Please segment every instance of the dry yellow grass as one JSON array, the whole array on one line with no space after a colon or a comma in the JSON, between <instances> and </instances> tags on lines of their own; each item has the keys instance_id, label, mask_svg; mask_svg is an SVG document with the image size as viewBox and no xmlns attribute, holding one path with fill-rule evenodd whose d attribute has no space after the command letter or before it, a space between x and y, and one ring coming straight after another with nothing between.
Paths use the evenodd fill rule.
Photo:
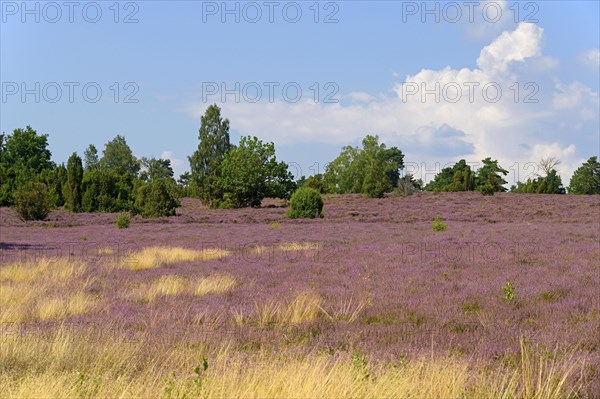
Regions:
<instances>
[{"instance_id":1,"label":"dry yellow grass","mask_svg":"<svg viewBox=\"0 0 600 399\"><path fill-rule=\"evenodd\" d=\"M0 375L0 390L5 398L48 398L163 397L293 398L408 398L510 398L555 399L573 396L573 387L567 387L565 382L582 365L569 357L545 357L532 348L523 345L521 363L513 367L508 366L491 369L471 367L465 359L450 357L434 359L424 358L410 361L398 367L372 362L368 358L356 363L349 353L332 356L311 353L304 355L287 355L260 351L252 355L240 356L226 341L217 349L201 345L192 350L184 346L160 347L148 345L143 341L129 342L108 328L102 337L60 328L53 336L41 339L35 335L6 335L0 350L0 365L12 365ZM193 370L205 355L208 360L208 368L198 379Z\"/></svg>"},{"instance_id":2,"label":"dry yellow grass","mask_svg":"<svg viewBox=\"0 0 600 399\"><path fill-rule=\"evenodd\" d=\"M43 280L47 283L56 283L70 279L79 276L85 271L86 265L84 262L77 260L70 260L66 258L51 259L47 258L42 258L36 261L18 262L9 264L0 268L0 283L9 282L21 283L28 282L35 282L39 280Z\"/></svg>"},{"instance_id":3,"label":"dry yellow grass","mask_svg":"<svg viewBox=\"0 0 600 399\"><path fill-rule=\"evenodd\" d=\"M58 319L63 319L69 316L74 316L84 314L90 312L97 306L98 300L91 296L82 292L69 293L68 295L56 296L52 296L43 291L33 291L23 287L2 287L1 291L7 291L8 295L2 295L2 304L0 307L0 323L20 323L37 319L41 320Z\"/></svg>"},{"instance_id":4,"label":"dry yellow grass","mask_svg":"<svg viewBox=\"0 0 600 399\"><path fill-rule=\"evenodd\" d=\"M276 325L285 325L306 323L314 321L318 316L322 310L323 299L318 294L313 291L304 291L298 295L287 305L271 300L255 305L255 316L257 324L262 327ZM242 320L244 316L238 316L238 322Z\"/></svg>"},{"instance_id":5,"label":"dry yellow grass","mask_svg":"<svg viewBox=\"0 0 600 399\"><path fill-rule=\"evenodd\" d=\"M35 318L34 310L31 304L35 299L38 292L25 285L0 285L0 324L9 323L20 323Z\"/></svg>"},{"instance_id":6,"label":"dry yellow grass","mask_svg":"<svg viewBox=\"0 0 600 399\"><path fill-rule=\"evenodd\" d=\"M159 267L179 262L200 261L204 261L222 258L230 255L229 251L217 249L194 250L178 247L148 247L128 257L128 261L121 263L121 267L125 267L134 270L141 270Z\"/></svg>"},{"instance_id":7,"label":"dry yellow grass","mask_svg":"<svg viewBox=\"0 0 600 399\"><path fill-rule=\"evenodd\" d=\"M11 263L0 268L0 323L20 323L35 320L61 319L90 312L95 308L98 300L80 290L73 290L69 288L70 282L82 275L87 266L84 262L74 259L62 258L56 259L40 258L42 259Z\"/></svg>"},{"instance_id":8,"label":"dry yellow grass","mask_svg":"<svg viewBox=\"0 0 600 399\"><path fill-rule=\"evenodd\" d=\"M284 323L297 324L314 321L316 319L322 308L323 300L318 294L312 291L306 291L299 294L291 303L287 308L285 313L284 313L281 321Z\"/></svg>"},{"instance_id":9,"label":"dry yellow grass","mask_svg":"<svg viewBox=\"0 0 600 399\"><path fill-rule=\"evenodd\" d=\"M236 280L232 277L227 275L217 274L190 280L179 276L164 276L157 279L148 285L144 285L138 288L133 291L133 297L149 301L152 301L159 297L183 295L195 295L200 296L215 293L222 293L230 290L234 288L236 284Z\"/></svg>"},{"instance_id":10,"label":"dry yellow grass","mask_svg":"<svg viewBox=\"0 0 600 399\"><path fill-rule=\"evenodd\" d=\"M149 288L146 290L145 295L146 298L151 301L158 297L163 296L172 296L179 295L185 292L189 283L184 279L180 277L176 276L163 276L151 284Z\"/></svg>"},{"instance_id":11,"label":"dry yellow grass","mask_svg":"<svg viewBox=\"0 0 600 399\"><path fill-rule=\"evenodd\" d=\"M204 278L199 279L196 284L195 291L195 295L203 295L213 293L222 293L230 290L234 288L236 284L235 278L227 275L212 275Z\"/></svg>"}]
</instances>

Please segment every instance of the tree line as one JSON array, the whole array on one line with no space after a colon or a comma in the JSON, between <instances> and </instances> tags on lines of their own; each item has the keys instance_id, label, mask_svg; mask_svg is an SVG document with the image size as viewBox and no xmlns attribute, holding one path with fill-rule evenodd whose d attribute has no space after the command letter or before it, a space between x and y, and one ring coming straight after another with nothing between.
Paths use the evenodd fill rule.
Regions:
<instances>
[{"instance_id":1,"label":"tree line","mask_svg":"<svg viewBox=\"0 0 600 399\"><path fill-rule=\"evenodd\" d=\"M426 185L409 174L401 175L404 164L404 155L400 149L380 143L378 136L366 135L360 147L344 146L339 156L326 166L324 173L294 180L286 163L277 160L273 143L266 143L253 136L243 136L237 145L230 142L230 121L222 117L220 108L216 104L208 107L201 119L198 147L189 158L190 170L175 180L170 159L136 158L123 136L119 135L105 144L101 155L93 143L85 150L82 158L76 153L72 154L65 165L52 163L47 134L39 134L29 126L15 129L11 135L0 134L0 206L14 206L23 219L43 219L52 208L61 207L74 212L128 212L146 217L173 216L182 196L198 197L207 205L214 208L236 208L257 206L267 197L288 199L298 187L311 188L323 194L340 194L359 193L376 199L394 190L407 195L415 191L478 191L486 195L507 191L504 178L509 173L495 161L486 157L479 169L473 171L464 159L442 170ZM600 194L600 164L596 157L592 157L575 171L568 188L564 187L556 169L559 162L554 157L540 161L542 174L512 186L509 191L519 193L576 194Z\"/></svg>"}]
</instances>

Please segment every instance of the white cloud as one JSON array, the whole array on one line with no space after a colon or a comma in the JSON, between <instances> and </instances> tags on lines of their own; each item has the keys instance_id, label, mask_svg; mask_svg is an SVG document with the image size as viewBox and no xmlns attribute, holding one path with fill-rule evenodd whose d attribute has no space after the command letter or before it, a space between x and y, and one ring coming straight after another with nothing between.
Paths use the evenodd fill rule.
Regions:
<instances>
[{"instance_id":1,"label":"white cloud","mask_svg":"<svg viewBox=\"0 0 600 399\"><path fill-rule=\"evenodd\" d=\"M600 68L600 49L593 48L586 51L580 55L579 59L582 64L593 71L598 72Z\"/></svg>"},{"instance_id":2,"label":"white cloud","mask_svg":"<svg viewBox=\"0 0 600 399\"><path fill-rule=\"evenodd\" d=\"M483 48L477 61L477 65L482 70L490 72L500 71L501 72L505 71L512 62L518 61L522 62L527 59L541 55L541 42L543 35L543 29L534 24L528 23L520 23L515 31L509 32L504 32L493 42L489 45Z\"/></svg>"},{"instance_id":3,"label":"white cloud","mask_svg":"<svg viewBox=\"0 0 600 399\"><path fill-rule=\"evenodd\" d=\"M581 107L584 99L593 96L594 94L590 88L579 82L574 82L568 85L557 82L556 85L557 90L553 96L553 104L556 109L567 109Z\"/></svg>"},{"instance_id":4,"label":"white cloud","mask_svg":"<svg viewBox=\"0 0 600 399\"><path fill-rule=\"evenodd\" d=\"M374 97L368 93L364 92L353 92L348 95L348 97L352 100L358 102L366 102L371 101L375 99L375 97Z\"/></svg>"},{"instance_id":5,"label":"white cloud","mask_svg":"<svg viewBox=\"0 0 600 399\"><path fill-rule=\"evenodd\" d=\"M365 134L377 134L389 145L395 145L407 153L406 161L429 162L443 161L440 147L447 146L446 161L457 161L459 156L475 163L490 155L506 168L519 167L549 152L563 160L563 180L567 185L570 174L579 160L589 157L588 153L577 153L577 151L598 151L591 146L600 137L598 93L578 82L563 83L552 75L558 60L542 55L543 29L531 23L521 23L512 31L502 33L482 49L476 61L477 68L455 69L449 66L439 70L424 69L396 84L392 96L381 98L362 93L351 93L349 97L357 100L347 104L323 104L308 100L290 104L282 101L251 103L222 103L223 112L232 122L232 127L244 134L253 134L277 144L289 144L307 142L345 145L358 142ZM190 112L197 120L204 111L206 104L197 103L190 106Z\"/></svg>"}]
</instances>

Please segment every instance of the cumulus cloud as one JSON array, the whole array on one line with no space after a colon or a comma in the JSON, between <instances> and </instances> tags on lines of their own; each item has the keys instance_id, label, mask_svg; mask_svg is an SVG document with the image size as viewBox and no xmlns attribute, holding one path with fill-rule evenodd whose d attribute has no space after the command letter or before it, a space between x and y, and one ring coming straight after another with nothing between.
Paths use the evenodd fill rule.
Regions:
<instances>
[{"instance_id":1,"label":"cumulus cloud","mask_svg":"<svg viewBox=\"0 0 600 399\"><path fill-rule=\"evenodd\" d=\"M558 61L542 54L544 30L533 23L519 23L514 30L501 33L480 51L475 68L454 68L450 66L437 70L423 69L395 84L391 95L383 98L361 93L351 93L351 103L323 104L308 100L292 104L283 101L250 103L223 103L223 113L232 121L232 127L244 134L254 134L277 144L324 143L344 145L357 142L367 134L378 134L386 144L398 147L407 153L407 161L429 162L456 161L459 156L476 163L489 156L499 160L504 167L516 170L548 153L562 159L561 170L565 184L581 159L587 159L590 151L597 151L599 132L599 108L598 93L579 82L562 82L552 75ZM197 119L204 111L206 104L196 103L189 107L190 113ZM509 185L514 182L509 175Z\"/></svg>"},{"instance_id":2,"label":"cumulus cloud","mask_svg":"<svg viewBox=\"0 0 600 399\"><path fill-rule=\"evenodd\" d=\"M480 69L491 73L497 71L502 72L506 70L510 64L516 61L522 62L529 58L535 57L541 55L541 42L543 35L543 29L534 24L528 23L521 23L514 32L504 32L495 40L489 45L483 48L477 61L477 64Z\"/></svg>"}]
</instances>

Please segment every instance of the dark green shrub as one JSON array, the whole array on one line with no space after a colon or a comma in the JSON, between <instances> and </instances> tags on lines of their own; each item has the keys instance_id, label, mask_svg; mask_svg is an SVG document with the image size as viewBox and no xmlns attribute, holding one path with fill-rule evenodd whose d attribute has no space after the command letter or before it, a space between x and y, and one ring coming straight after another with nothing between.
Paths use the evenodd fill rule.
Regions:
<instances>
[{"instance_id":1,"label":"dark green shrub","mask_svg":"<svg viewBox=\"0 0 600 399\"><path fill-rule=\"evenodd\" d=\"M172 187L163 179L161 179L138 187L136 194L135 205L135 212L140 214L143 218L147 218L165 216L171 216L175 215L176 208L180 205L173 192Z\"/></svg>"},{"instance_id":2,"label":"dark green shrub","mask_svg":"<svg viewBox=\"0 0 600 399\"><path fill-rule=\"evenodd\" d=\"M309 218L322 217L323 201L319 192L312 188L300 188L293 193L290 200L290 208L287 214L288 218Z\"/></svg>"},{"instance_id":3,"label":"dark green shrub","mask_svg":"<svg viewBox=\"0 0 600 399\"><path fill-rule=\"evenodd\" d=\"M115 222L117 226L119 229L128 228L130 224L130 217L129 213L125 212L122 212L117 215Z\"/></svg>"},{"instance_id":4,"label":"dark green shrub","mask_svg":"<svg viewBox=\"0 0 600 399\"><path fill-rule=\"evenodd\" d=\"M15 204L15 209L19 216L24 220L44 220L49 213L51 208L50 205L51 198L46 186L44 183L34 182L28 182L21 188L15 191L13 195Z\"/></svg>"}]
</instances>

